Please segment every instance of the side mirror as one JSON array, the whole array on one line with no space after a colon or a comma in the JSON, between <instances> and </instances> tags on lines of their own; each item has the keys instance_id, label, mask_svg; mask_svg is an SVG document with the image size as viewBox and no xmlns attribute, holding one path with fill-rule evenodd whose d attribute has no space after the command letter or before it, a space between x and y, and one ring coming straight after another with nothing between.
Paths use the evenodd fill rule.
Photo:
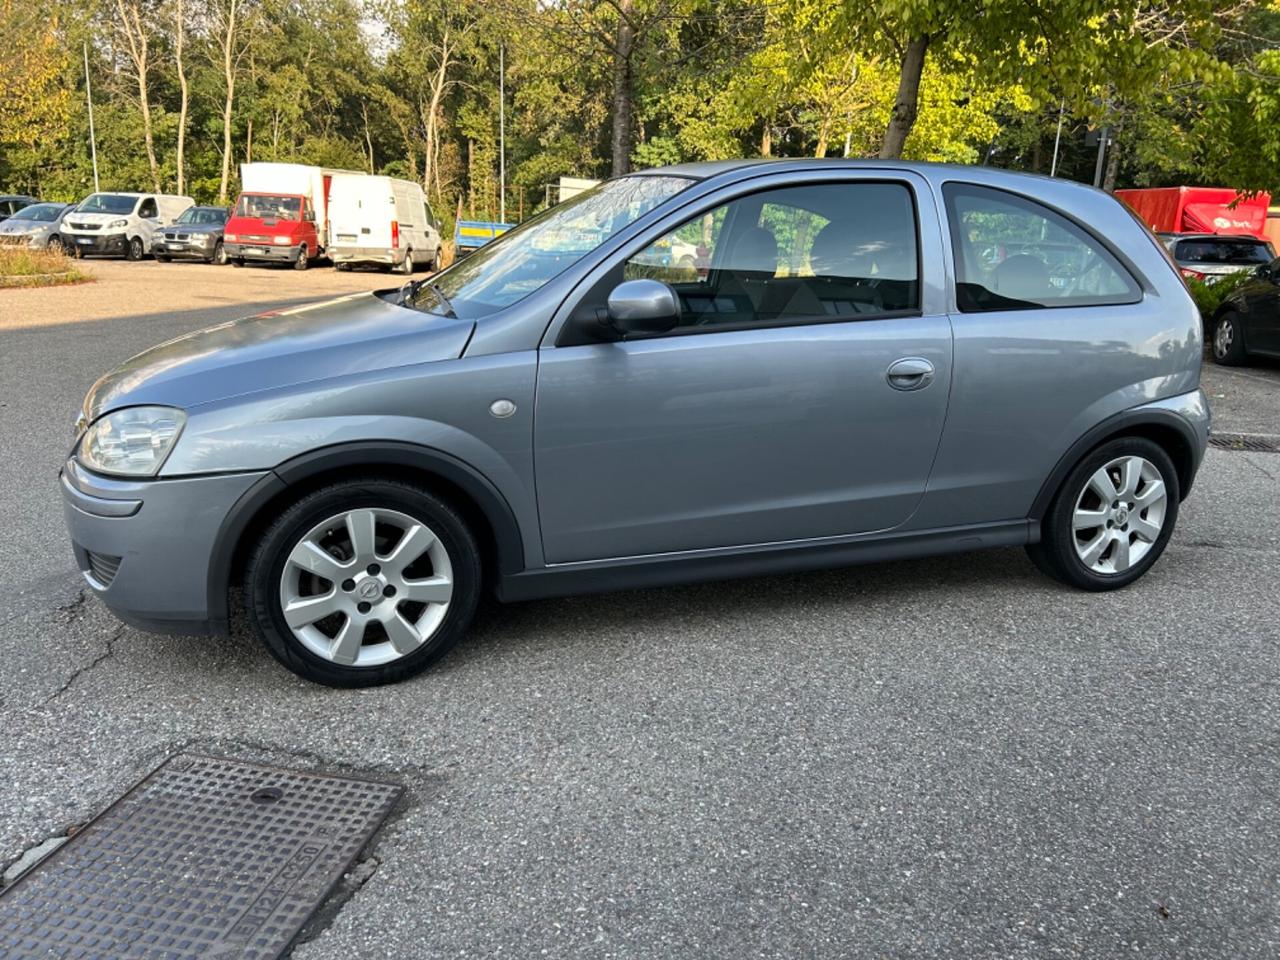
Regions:
<instances>
[{"instance_id":1,"label":"side mirror","mask_svg":"<svg viewBox=\"0 0 1280 960\"><path fill-rule=\"evenodd\" d=\"M607 298L607 315L610 326L621 335L662 333L672 330L680 320L680 308L677 294L668 284L652 279L637 279L623 282L614 288Z\"/></svg>"}]
</instances>

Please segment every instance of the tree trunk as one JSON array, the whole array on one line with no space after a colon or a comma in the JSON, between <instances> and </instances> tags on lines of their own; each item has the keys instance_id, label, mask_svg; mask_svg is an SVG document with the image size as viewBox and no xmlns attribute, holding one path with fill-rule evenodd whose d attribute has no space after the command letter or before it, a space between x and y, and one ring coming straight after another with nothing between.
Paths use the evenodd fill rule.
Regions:
<instances>
[{"instance_id":1,"label":"tree trunk","mask_svg":"<svg viewBox=\"0 0 1280 960\"><path fill-rule=\"evenodd\" d=\"M880 153L880 159L900 159L904 146L917 117L920 84L928 48L931 37L925 36L911 38L903 52L900 70L900 81L896 99Z\"/></svg>"},{"instance_id":2,"label":"tree trunk","mask_svg":"<svg viewBox=\"0 0 1280 960\"><path fill-rule=\"evenodd\" d=\"M177 132L176 159L177 194L182 195L186 193L185 170L185 140L189 102L189 89L183 59L185 31L184 0L177 0L176 7L175 38L175 57L176 69L180 87L180 109Z\"/></svg>"},{"instance_id":3,"label":"tree trunk","mask_svg":"<svg viewBox=\"0 0 1280 960\"><path fill-rule=\"evenodd\" d=\"M633 85L632 60L635 44L634 28L630 18L633 8L633 0L619 0L617 7L619 14L614 55L612 95L612 129L611 144L613 176L620 176L630 172L630 156L633 146Z\"/></svg>"},{"instance_id":4,"label":"tree trunk","mask_svg":"<svg viewBox=\"0 0 1280 960\"><path fill-rule=\"evenodd\" d=\"M223 204L227 203L231 159L232 155L232 123L235 87L236 59L234 55L236 25L239 0L229 0L225 30L220 40L225 87L225 96L223 110L223 146L221 172L218 200Z\"/></svg>"},{"instance_id":5,"label":"tree trunk","mask_svg":"<svg viewBox=\"0 0 1280 960\"><path fill-rule=\"evenodd\" d=\"M830 115L824 115L820 125L814 157L818 158L822 158L826 156L828 148L831 129L832 125L832 121Z\"/></svg>"},{"instance_id":6,"label":"tree trunk","mask_svg":"<svg viewBox=\"0 0 1280 960\"><path fill-rule=\"evenodd\" d=\"M436 186L436 195L439 196L439 181L437 167L439 151L437 142L439 138L438 117L441 102L448 85L448 72L452 50L449 32L446 28L441 39L439 64L431 83L431 95L425 124L426 132L426 140L424 154L423 189L430 194L433 178Z\"/></svg>"},{"instance_id":7,"label":"tree trunk","mask_svg":"<svg viewBox=\"0 0 1280 960\"><path fill-rule=\"evenodd\" d=\"M760 146L761 156L767 158L772 156L772 118L768 118L765 122L761 138L761 144Z\"/></svg>"},{"instance_id":8,"label":"tree trunk","mask_svg":"<svg viewBox=\"0 0 1280 960\"><path fill-rule=\"evenodd\" d=\"M158 165L154 146L153 127L149 102L149 40L146 27L142 24L140 9L137 5L126 6L125 0L116 0L116 7L126 39L138 89L140 110L143 122L145 147L152 179L153 188L158 194L161 190Z\"/></svg>"},{"instance_id":9,"label":"tree trunk","mask_svg":"<svg viewBox=\"0 0 1280 960\"><path fill-rule=\"evenodd\" d=\"M1118 175L1120 156L1120 140L1124 124L1121 120L1114 127L1111 135L1102 187L1108 193L1114 192Z\"/></svg>"}]
</instances>

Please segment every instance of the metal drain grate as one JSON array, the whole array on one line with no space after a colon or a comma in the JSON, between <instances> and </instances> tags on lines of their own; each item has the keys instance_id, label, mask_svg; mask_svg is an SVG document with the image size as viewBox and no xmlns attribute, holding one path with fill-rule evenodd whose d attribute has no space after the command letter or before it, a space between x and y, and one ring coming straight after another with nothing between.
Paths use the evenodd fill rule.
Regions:
<instances>
[{"instance_id":1,"label":"metal drain grate","mask_svg":"<svg viewBox=\"0 0 1280 960\"><path fill-rule=\"evenodd\" d=\"M1264 435L1229 433L1215 433L1210 436L1209 442L1211 446L1227 450L1280 453L1280 437L1276 437Z\"/></svg>"},{"instance_id":2,"label":"metal drain grate","mask_svg":"<svg viewBox=\"0 0 1280 960\"><path fill-rule=\"evenodd\" d=\"M304 773L202 756L179 756L162 765L55 852L0 894L0 960L56 956L68 960L171 960L189 958L274 958L283 952L388 815L403 789L397 785Z\"/></svg>"}]
</instances>

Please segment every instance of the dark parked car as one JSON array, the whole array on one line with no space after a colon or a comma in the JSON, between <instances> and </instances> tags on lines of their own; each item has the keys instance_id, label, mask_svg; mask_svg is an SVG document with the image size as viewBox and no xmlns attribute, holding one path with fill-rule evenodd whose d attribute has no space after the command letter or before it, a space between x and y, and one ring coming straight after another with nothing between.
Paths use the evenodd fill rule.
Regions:
<instances>
[{"instance_id":1,"label":"dark parked car","mask_svg":"<svg viewBox=\"0 0 1280 960\"><path fill-rule=\"evenodd\" d=\"M37 202L36 198L24 195L0 195L0 223L22 208Z\"/></svg>"},{"instance_id":2,"label":"dark parked car","mask_svg":"<svg viewBox=\"0 0 1280 960\"><path fill-rule=\"evenodd\" d=\"M1280 359L1280 258L1254 268L1253 276L1239 288L1231 292L1215 313L1210 327L1213 359L1220 364L1231 366L1243 364L1252 356L1267 356Z\"/></svg>"},{"instance_id":3,"label":"dark parked car","mask_svg":"<svg viewBox=\"0 0 1280 960\"><path fill-rule=\"evenodd\" d=\"M1268 241L1252 236L1205 234L1163 234L1162 239L1170 251L1183 276L1211 283L1226 276L1270 262L1276 255Z\"/></svg>"},{"instance_id":4,"label":"dark parked car","mask_svg":"<svg viewBox=\"0 0 1280 960\"><path fill-rule=\"evenodd\" d=\"M173 259L197 259L221 265L227 262L224 246L224 229L229 213L227 208L207 206L193 206L184 211L171 226L165 228L155 239L152 252L159 262L168 262Z\"/></svg>"}]
</instances>

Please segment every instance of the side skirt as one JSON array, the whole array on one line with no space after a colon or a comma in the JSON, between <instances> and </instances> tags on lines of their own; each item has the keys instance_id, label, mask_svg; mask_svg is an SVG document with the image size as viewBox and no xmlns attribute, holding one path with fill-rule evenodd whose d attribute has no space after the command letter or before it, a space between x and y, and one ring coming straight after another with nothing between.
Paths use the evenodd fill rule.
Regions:
<instances>
[{"instance_id":1,"label":"side skirt","mask_svg":"<svg viewBox=\"0 0 1280 960\"><path fill-rule=\"evenodd\" d=\"M666 586L696 582L806 571L970 551L987 548L1023 545L1039 540L1039 523L1025 519L926 531L773 544L628 558L557 564L502 577L496 585L496 594L503 603L567 595Z\"/></svg>"}]
</instances>

